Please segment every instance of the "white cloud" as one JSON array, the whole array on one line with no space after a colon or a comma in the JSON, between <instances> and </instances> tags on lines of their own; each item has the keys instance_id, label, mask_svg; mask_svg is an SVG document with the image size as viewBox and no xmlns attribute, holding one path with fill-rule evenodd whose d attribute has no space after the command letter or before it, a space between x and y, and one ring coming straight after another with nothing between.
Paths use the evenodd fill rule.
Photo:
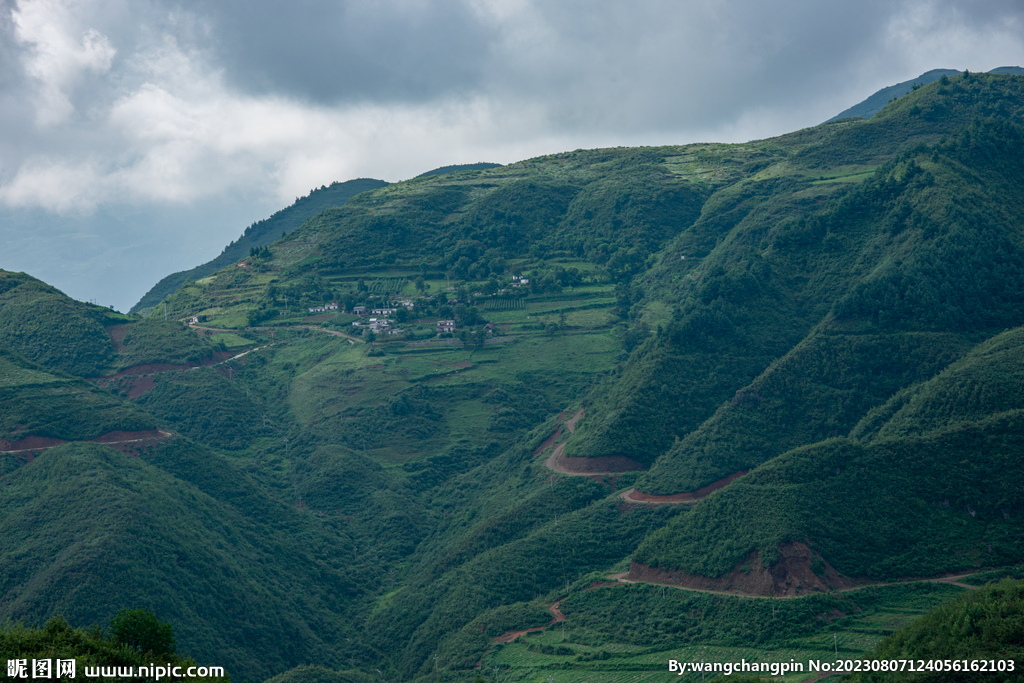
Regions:
<instances>
[{"instance_id":1,"label":"white cloud","mask_svg":"<svg viewBox=\"0 0 1024 683\"><path fill-rule=\"evenodd\" d=\"M82 72L102 74L110 70L116 51L107 37L94 28L82 28L71 6L59 0L23 0L11 14L17 40L28 48L24 53L23 61L26 71L37 83L37 123L41 126L52 126L66 121L74 111L71 95Z\"/></svg>"},{"instance_id":2,"label":"white cloud","mask_svg":"<svg viewBox=\"0 0 1024 683\"><path fill-rule=\"evenodd\" d=\"M106 194L99 185L103 184L103 174L89 162L70 162L57 158L36 158L23 164L13 181L0 188L0 200L9 206L20 208L38 206L60 213L77 210L91 211L96 207L98 198Z\"/></svg>"}]
</instances>

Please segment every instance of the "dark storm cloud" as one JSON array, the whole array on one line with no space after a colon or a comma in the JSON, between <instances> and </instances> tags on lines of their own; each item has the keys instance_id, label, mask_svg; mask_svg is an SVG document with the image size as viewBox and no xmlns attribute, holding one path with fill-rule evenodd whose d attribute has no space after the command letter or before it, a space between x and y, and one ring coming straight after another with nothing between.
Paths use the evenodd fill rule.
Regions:
<instances>
[{"instance_id":1,"label":"dark storm cloud","mask_svg":"<svg viewBox=\"0 0 1024 683\"><path fill-rule=\"evenodd\" d=\"M479 87L489 47L495 36L464 3L448 1L352 2L251 2L247 0L229 0L214 3L194 2L183 5L208 20L229 82L251 92L286 93L326 104L358 101L417 102L453 94L462 94Z\"/></svg>"}]
</instances>

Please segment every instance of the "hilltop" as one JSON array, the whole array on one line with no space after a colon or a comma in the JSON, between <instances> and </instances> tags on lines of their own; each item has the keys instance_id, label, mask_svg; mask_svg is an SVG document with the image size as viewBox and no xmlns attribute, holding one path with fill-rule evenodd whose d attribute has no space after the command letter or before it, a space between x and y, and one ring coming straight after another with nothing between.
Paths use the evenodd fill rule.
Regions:
<instances>
[{"instance_id":1,"label":"hilltop","mask_svg":"<svg viewBox=\"0 0 1024 683\"><path fill-rule=\"evenodd\" d=\"M357 194L385 186L387 182L374 179L361 178L342 182L337 182L312 189L308 195L297 198L292 205L276 212L268 218L252 224L240 235L239 239L228 244L219 256L190 270L173 273L163 278L130 309L131 313L148 310L182 286L186 282L200 279L245 258L251 251L267 246L297 228L304 222L328 208L342 205ZM497 167L492 162L441 167L427 172L418 177L446 174L463 170L472 170Z\"/></svg>"},{"instance_id":2,"label":"hilltop","mask_svg":"<svg viewBox=\"0 0 1024 683\"><path fill-rule=\"evenodd\" d=\"M237 586L268 586L270 627L228 611L196 613L169 588L156 589L160 606L181 625L187 652L206 656L226 646L247 676L266 676L313 661L404 680L475 676L474 668L500 666L522 681L539 665L594 672L598 666L663 667L668 633L689 647L802 649L833 627L847 630L852 654L869 649L884 635L863 626L878 611L921 614L966 588L901 582L1021 563L1022 478L1024 277L1024 77L992 74L945 75L890 102L871 119L845 119L759 142L567 151L502 166L434 174L362 192L224 266L179 286L145 316L125 316L72 301L28 276L6 273L0 342L7 347L12 403L33 414L48 382L67 387L67 427L12 421L0 439L59 438L30 459L7 455L0 484L7 520L32 519L59 541L84 532L24 494L57 480L79 506L102 484L112 553L150 534L188 557L160 566L168 585L193 586L210 604L242 609ZM20 600L0 617L44 619L55 604L84 620L100 621L145 592L95 584L107 599L91 608L63 582L32 582L25 569L2 587ZM92 441L104 430L153 429L174 437L127 455ZM59 577L92 570L61 556L56 541L38 550ZM191 552L223 560L224 548L238 548L227 569L207 575L195 571ZM167 518L204 531L195 552ZM777 628L775 602L741 596L788 597L784 628ZM106 407L91 427L81 407L91 400ZM131 510L132 525L117 527L117 509ZM123 570L145 578L148 570L125 559ZM22 323L47 344L29 344ZM669 594L652 582L691 589ZM137 491L161 492L149 506ZM271 611L295 615L278 624Z\"/></svg>"},{"instance_id":3,"label":"hilltop","mask_svg":"<svg viewBox=\"0 0 1024 683\"><path fill-rule=\"evenodd\" d=\"M826 123L849 117L870 118L879 112L892 100L903 96L915 89L938 80L944 76L949 77L964 73L954 69L933 69L912 80L906 81L882 88L863 101L841 112L827 121ZM1024 69L1016 65L1006 67L999 67L988 72L992 74L1024 75Z\"/></svg>"}]
</instances>

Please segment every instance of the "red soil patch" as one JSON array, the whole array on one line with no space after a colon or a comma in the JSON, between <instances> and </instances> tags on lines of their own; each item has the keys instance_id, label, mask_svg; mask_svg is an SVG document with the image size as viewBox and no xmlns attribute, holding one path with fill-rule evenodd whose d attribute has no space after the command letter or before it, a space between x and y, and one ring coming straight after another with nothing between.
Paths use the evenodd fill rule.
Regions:
<instances>
[{"instance_id":1,"label":"red soil patch","mask_svg":"<svg viewBox=\"0 0 1024 683\"><path fill-rule=\"evenodd\" d=\"M47 449L68 442L61 439L29 435L17 441L12 442L0 438L0 451L24 451L40 449Z\"/></svg>"},{"instance_id":2,"label":"red soil patch","mask_svg":"<svg viewBox=\"0 0 1024 683\"><path fill-rule=\"evenodd\" d=\"M710 592L789 597L810 593L849 588L855 583L840 574L823 559L825 570L821 576L816 575L810 568L811 562L817 555L803 543L797 542L779 543L780 560L769 569L761 566L759 553L755 551L749 555L728 574L721 577L709 577L690 574L684 571L653 567L633 562L625 580L668 585Z\"/></svg>"},{"instance_id":3,"label":"red soil patch","mask_svg":"<svg viewBox=\"0 0 1024 683\"><path fill-rule=\"evenodd\" d=\"M187 370L202 366L210 366L233 357L232 352L226 351L215 351L211 356L206 358L199 364L194 364L148 363L130 367L122 370L112 375L90 378L93 381L118 379L124 377L131 377L177 371Z\"/></svg>"},{"instance_id":4,"label":"red soil patch","mask_svg":"<svg viewBox=\"0 0 1024 683\"><path fill-rule=\"evenodd\" d=\"M181 365L166 363L150 363L131 367L120 371L118 373L93 379L114 379L129 376L134 376L190 369L191 365Z\"/></svg>"},{"instance_id":5,"label":"red soil patch","mask_svg":"<svg viewBox=\"0 0 1024 683\"><path fill-rule=\"evenodd\" d=\"M130 325L126 324L122 325L116 325L106 328L106 331L110 339L114 349L117 351L122 351L126 348L123 343L123 340Z\"/></svg>"},{"instance_id":6,"label":"red soil patch","mask_svg":"<svg viewBox=\"0 0 1024 683\"><path fill-rule=\"evenodd\" d=\"M461 368L466 368L472 366L472 362L468 360L456 362L442 362L440 364L448 367Z\"/></svg>"},{"instance_id":7,"label":"red soil patch","mask_svg":"<svg viewBox=\"0 0 1024 683\"><path fill-rule=\"evenodd\" d=\"M172 434L158 430L142 430L140 431L115 431L104 434L89 440L95 443L99 443L113 447L123 453L129 454L135 452L148 445L154 445L173 438ZM15 442L11 442L0 439L0 451L28 452L29 456L26 462L31 462L34 451L40 453L50 448L67 443L65 440L47 437L41 437L32 435Z\"/></svg>"},{"instance_id":8,"label":"red soil patch","mask_svg":"<svg viewBox=\"0 0 1024 683\"><path fill-rule=\"evenodd\" d=\"M692 502L703 498L712 492L722 488L737 479L745 475L750 470L741 470L694 491L667 495L647 494L630 488L620 496L627 501L649 503L669 503Z\"/></svg>"},{"instance_id":9,"label":"red soil patch","mask_svg":"<svg viewBox=\"0 0 1024 683\"><path fill-rule=\"evenodd\" d=\"M155 387L155 380L153 375L132 378L130 387L128 391L127 398L134 399L143 395Z\"/></svg>"},{"instance_id":10,"label":"red soil patch","mask_svg":"<svg viewBox=\"0 0 1024 683\"><path fill-rule=\"evenodd\" d=\"M203 361L202 365L206 366L221 362L234 356L231 351L215 351L212 357Z\"/></svg>"},{"instance_id":11,"label":"red soil patch","mask_svg":"<svg viewBox=\"0 0 1024 683\"><path fill-rule=\"evenodd\" d=\"M151 438L162 438L170 435L155 429L153 430L129 431L113 431L92 439L91 442L102 443L107 443L146 439Z\"/></svg>"}]
</instances>

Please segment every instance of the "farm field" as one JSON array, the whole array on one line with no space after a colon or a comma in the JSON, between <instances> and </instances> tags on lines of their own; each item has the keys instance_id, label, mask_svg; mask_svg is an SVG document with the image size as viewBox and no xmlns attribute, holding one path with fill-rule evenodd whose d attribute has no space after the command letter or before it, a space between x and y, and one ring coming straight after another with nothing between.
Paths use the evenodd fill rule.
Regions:
<instances>
[{"instance_id":1,"label":"farm field","mask_svg":"<svg viewBox=\"0 0 1024 683\"><path fill-rule=\"evenodd\" d=\"M613 587L595 589L605 595L605 612L596 623L585 614L567 614L566 620L518 637L513 643L494 645L481 662L481 670L493 676L497 667L498 681L559 682L605 681L609 683L686 681L701 681L702 673L680 674L668 671L668 660L706 664L733 662L804 663L804 673L786 673L785 681L821 680L806 669L809 660L832 661L863 656L884 637L966 590L958 587L916 584L863 589L870 592L856 597L857 590L845 595L858 610L848 615L837 609L808 618L803 616L808 598L781 600L704 595L678 589L657 586ZM611 605L635 601L629 594L644 596L641 603L681 598L688 604L702 604L704 615L713 619L714 609L731 615L694 642L685 635L678 638L676 645L662 644L674 637L660 632L653 643L638 632L625 642L606 629L627 631L644 618L656 623L666 615L642 615L638 609L623 611ZM745 637L731 632L736 625L765 629L760 646L736 645ZM687 621L700 621L701 609L677 615L682 618L671 628L688 630ZM800 611L795 624L785 612ZM774 628L779 635L767 634Z\"/></svg>"}]
</instances>

